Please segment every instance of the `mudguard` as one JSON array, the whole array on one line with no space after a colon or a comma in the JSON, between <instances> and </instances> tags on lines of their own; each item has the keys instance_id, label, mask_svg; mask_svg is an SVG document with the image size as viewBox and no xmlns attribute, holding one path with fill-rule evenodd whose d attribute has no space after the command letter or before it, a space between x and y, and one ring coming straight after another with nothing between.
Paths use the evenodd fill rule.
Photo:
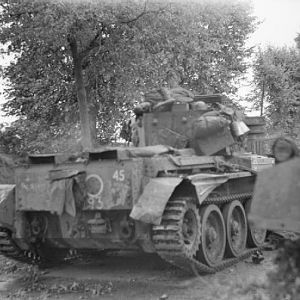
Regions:
<instances>
[{"instance_id":1,"label":"mudguard","mask_svg":"<svg viewBox=\"0 0 300 300\"><path fill-rule=\"evenodd\" d=\"M198 202L201 204L208 195L212 191L218 186L228 180L228 177L223 175L203 174L198 174L185 177L186 178L172 177L164 177L151 179L144 189L136 204L134 205L130 215L132 219L156 225L160 224L165 207L175 189L184 179L190 181L195 187Z\"/></svg>"},{"instance_id":2,"label":"mudguard","mask_svg":"<svg viewBox=\"0 0 300 300\"><path fill-rule=\"evenodd\" d=\"M8 185L1 184L0 187L0 223L3 227L12 228L14 224L15 204L15 185L7 184Z\"/></svg>"},{"instance_id":3,"label":"mudguard","mask_svg":"<svg viewBox=\"0 0 300 300\"><path fill-rule=\"evenodd\" d=\"M300 158L294 159L258 173L258 175L254 191L254 195L249 216L249 219L255 226L270 230L281 231L291 231L296 233L300 233L300 181Z\"/></svg>"},{"instance_id":4,"label":"mudguard","mask_svg":"<svg viewBox=\"0 0 300 300\"><path fill-rule=\"evenodd\" d=\"M220 175L210 174L200 173L202 174L191 175L187 177L195 187L196 191L196 193L199 204L203 204L202 203L211 192L218 186L228 181L229 177L230 176L224 175Z\"/></svg>"}]
</instances>

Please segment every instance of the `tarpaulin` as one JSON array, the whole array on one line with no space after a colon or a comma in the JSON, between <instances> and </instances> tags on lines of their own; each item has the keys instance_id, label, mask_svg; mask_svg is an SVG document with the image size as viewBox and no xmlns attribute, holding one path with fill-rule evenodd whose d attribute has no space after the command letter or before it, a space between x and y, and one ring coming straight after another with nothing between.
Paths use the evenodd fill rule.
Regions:
<instances>
[{"instance_id":1,"label":"tarpaulin","mask_svg":"<svg viewBox=\"0 0 300 300\"><path fill-rule=\"evenodd\" d=\"M63 211L74 217L76 213L75 201L72 189L73 185L73 178L68 178L66 179L56 180L51 183L51 197L53 205L52 206L52 211L57 213L58 215L62 215Z\"/></svg>"},{"instance_id":2,"label":"tarpaulin","mask_svg":"<svg viewBox=\"0 0 300 300\"><path fill-rule=\"evenodd\" d=\"M15 206L14 208L15 203L14 199L15 195L15 185L11 185L5 184L1 185L0 186L0 224L4 225L13 226L14 218Z\"/></svg>"},{"instance_id":3,"label":"tarpaulin","mask_svg":"<svg viewBox=\"0 0 300 300\"><path fill-rule=\"evenodd\" d=\"M17 181L16 190L17 194L16 209L22 211L49 211L60 215L65 212L72 216L76 216L76 207L73 189L73 185L77 178L83 174L76 170L66 170L62 169L60 170L53 170L46 172L34 172L22 173L23 176L17 177Z\"/></svg>"},{"instance_id":4,"label":"tarpaulin","mask_svg":"<svg viewBox=\"0 0 300 300\"><path fill-rule=\"evenodd\" d=\"M249 216L250 221L258 227L270 230L285 230L300 233L300 196L300 159L298 158L278 165L273 168L260 171L258 174L255 186L254 193Z\"/></svg>"}]
</instances>

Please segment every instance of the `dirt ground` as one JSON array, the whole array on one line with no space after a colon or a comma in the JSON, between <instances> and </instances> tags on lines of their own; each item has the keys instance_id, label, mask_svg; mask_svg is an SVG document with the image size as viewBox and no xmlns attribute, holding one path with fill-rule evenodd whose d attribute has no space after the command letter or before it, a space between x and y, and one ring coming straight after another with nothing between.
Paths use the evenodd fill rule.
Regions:
<instances>
[{"instance_id":1,"label":"dirt ground","mask_svg":"<svg viewBox=\"0 0 300 300\"><path fill-rule=\"evenodd\" d=\"M120 253L97 259L93 258L86 260L78 259L50 268L41 270L14 262L0 256L0 299L89 299L118 300L163 299L182 300L187 299L208 300L212 299L235 300L270 300L267 289L267 273L275 268L273 262L274 252L264 252L265 260L259 265L253 264L251 259L241 262L234 266L216 274L197 277L191 277L177 269L165 263L158 256L135 253Z\"/></svg>"}]
</instances>

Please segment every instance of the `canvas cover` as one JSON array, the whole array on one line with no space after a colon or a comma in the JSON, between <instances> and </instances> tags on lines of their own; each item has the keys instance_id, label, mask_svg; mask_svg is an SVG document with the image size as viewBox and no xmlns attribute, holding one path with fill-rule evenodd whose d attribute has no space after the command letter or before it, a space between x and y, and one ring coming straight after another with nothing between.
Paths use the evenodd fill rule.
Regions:
<instances>
[{"instance_id":1,"label":"canvas cover","mask_svg":"<svg viewBox=\"0 0 300 300\"><path fill-rule=\"evenodd\" d=\"M285 230L300 233L300 159L298 158L278 165L273 168L261 171L258 175L254 191L254 195L249 216L250 221L260 227L270 230Z\"/></svg>"},{"instance_id":2,"label":"canvas cover","mask_svg":"<svg viewBox=\"0 0 300 300\"><path fill-rule=\"evenodd\" d=\"M14 219L14 215L15 207L14 208L15 202L15 185L7 184L0 184L0 224L1 224L8 227L13 226Z\"/></svg>"}]
</instances>

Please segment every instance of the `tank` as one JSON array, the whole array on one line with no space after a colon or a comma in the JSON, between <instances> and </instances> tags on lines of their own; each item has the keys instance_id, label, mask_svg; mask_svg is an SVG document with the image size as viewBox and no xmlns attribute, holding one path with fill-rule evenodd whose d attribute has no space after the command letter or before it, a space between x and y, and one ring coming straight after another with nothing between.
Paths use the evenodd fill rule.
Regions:
<instances>
[{"instance_id":1,"label":"tank","mask_svg":"<svg viewBox=\"0 0 300 300\"><path fill-rule=\"evenodd\" d=\"M129 250L141 250L148 253L156 253L166 261L186 271L194 273L213 273L248 256L264 244L265 231L248 224L248 213L257 171L272 166L273 162L260 155L247 153L243 149L247 128L240 113L224 105L221 95L196 96L192 103L174 103L166 110L144 112L137 136L144 146L134 147L101 148L83 153L29 155L28 162L15 170L15 185L0 185L0 252L5 256L30 263L46 260L56 260L65 255L69 249L98 252L124 249Z\"/></svg>"}]
</instances>

